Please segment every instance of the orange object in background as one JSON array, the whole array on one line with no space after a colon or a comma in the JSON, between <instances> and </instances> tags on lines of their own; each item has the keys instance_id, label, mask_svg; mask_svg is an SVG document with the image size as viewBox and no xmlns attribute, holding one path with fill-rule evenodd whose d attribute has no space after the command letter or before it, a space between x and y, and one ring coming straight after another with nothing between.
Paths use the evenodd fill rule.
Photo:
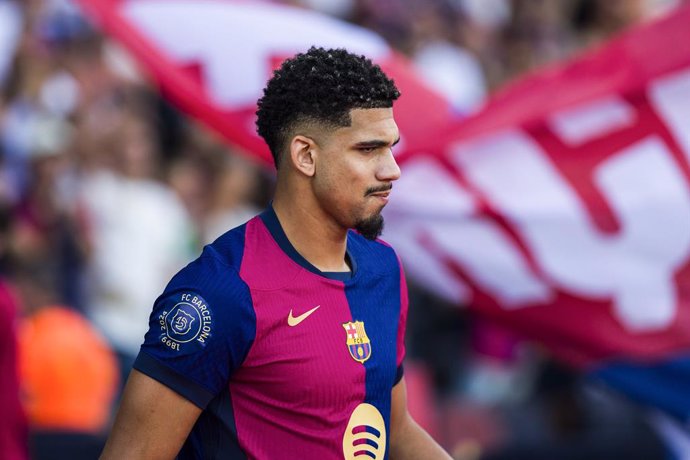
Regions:
<instances>
[{"instance_id":1,"label":"orange object in background","mask_svg":"<svg viewBox=\"0 0 690 460\"><path fill-rule=\"evenodd\" d=\"M45 307L23 320L19 332L20 366L22 388L26 412L32 428L43 430L60 430L90 433L99 433L106 429L118 383L117 361L108 344L88 321L75 311L59 306Z\"/></svg>"}]
</instances>

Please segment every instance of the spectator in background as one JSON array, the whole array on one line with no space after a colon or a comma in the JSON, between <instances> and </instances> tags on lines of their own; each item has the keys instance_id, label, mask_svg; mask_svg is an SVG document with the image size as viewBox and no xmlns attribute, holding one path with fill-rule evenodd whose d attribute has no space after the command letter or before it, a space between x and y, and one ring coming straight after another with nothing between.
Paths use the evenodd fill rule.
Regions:
<instances>
[{"instance_id":1,"label":"spectator in background","mask_svg":"<svg viewBox=\"0 0 690 460\"><path fill-rule=\"evenodd\" d=\"M167 172L167 182L183 204L195 226L194 233L199 236L203 234L203 225L210 206L212 190L213 175L207 161L193 154L184 154L172 161Z\"/></svg>"},{"instance_id":2,"label":"spectator in background","mask_svg":"<svg viewBox=\"0 0 690 460\"><path fill-rule=\"evenodd\" d=\"M163 289L169 276L190 260L195 240L192 223L183 205L173 191L159 180L159 155L152 126L146 113L124 111L115 119L116 125L109 132L105 129L101 145L109 148L101 152L100 165L89 171L83 181L80 195L85 207L91 233L92 253L87 267L89 280L89 316L104 333L115 349L120 360L123 380L129 372L146 330L151 304Z\"/></svg>"},{"instance_id":3,"label":"spectator in background","mask_svg":"<svg viewBox=\"0 0 690 460\"><path fill-rule=\"evenodd\" d=\"M0 450L5 460L23 460L27 458L27 426L23 411L21 407L19 396L19 381L17 369L17 354L16 331L17 315L16 304L13 300L5 283L0 280L0 407L2 407L2 415L0 419Z\"/></svg>"},{"instance_id":4,"label":"spectator in background","mask_svg":"<svg viewBox=\"0 0 690 460\"><path fill-rule=\"evenodd\" d=\"M35 264L51 268L59 282L56 286L59 301L64 304L83 311L82 279L81 275L87 252L83 222L78 214L78 210L73 204L73 197L69 196L64 187L69 179L67 152L71 145L72 129L69 123L56 116L41 115L33 121L30 131L32 141L28 153L28 166L29 178L26 189L15 208L15 229L13 233L13 243L18 254L24 259L31 259Z\"/></svg>"},{"instance_id":5,"label":"spectator in background","mask_svg":"<svg viewBox=\"0 0 690 460\"><path fill-rule=\"evenodd\" d=\"M22 12L19 5L13 1L4 1L0 3L0 88L8 73L14 53L14 49L20 36L22 22L21 20Z\"/></svg>"},{"instance_id":6,"label":"spectator in background","mask_svg":"<svg viewBox=\"0 0 690 460\"><path fill-rule=\"evenodd\" d=\"M15 278L23 303L24 317L19 331L21 380L25 406L30 424L31 459L46 460L59 457L75 460L96 458L103 446L118 382L118 371L116 359L108 344L88 321L72 308L60 305L56 293L57 281L52 267L30 262L19 262L15 272Z\"/></svg>"},{"instance_id":7,"label":"spectator in background","mask_svg":"<svg viewBox=\"0 0 690 460\"><path fill-rule=\"evenodd\" d=\"M240 152L228 147L215 135L195 124L189 124L185 126L187 135L187 142L170 163L166 173L167 182L176 193L193 219L196 231L199 237L198 248L213 241L228 229L243 224L265 207L270 199L274 183L274 177L267 172L262 170L260 164Z\"/></svg>"},{"instance_id":8,"label":"spectator in background","mask_svg":"<svg viewBox=\"0 0 690 460\"><path fill-rule=\"evenodd\" d=\"M220 166L210 198L211 204L206 221L203 243L210 243L222 234L226 232L228 228L233 228L242 224L257 214L261 210L253 202L258 184L258 172L256 166L240 156L226 156L220 160Z\"/></svg>"},{"instance_id":9,"label":"spectator in background","mask_svg":"<svg viewBox=\"0 0 690 460\"><path fill-rule=\"evenodd\" d=\"M568 27L567 19L570 14L569 2L559 2L551 0L512 0L512 13L509 23L501 30L499 56L501 67L500 83L504 83L534 68L566 58L574 51L574 38L572 28Z\"/></svg>"},{"instance_id":10,"label":"spectator in background","mask_svg":"<svg viewBox=\"0 0 690 460\"><path fill-rule=\"evenodd\" d=\"M465 116L477 110L483 101L486 93L485 79L481 65L474 55L456 43L457 30L464 20L457 8L448 2L416 2L415 20L410 25L412 33L411 53L413 62L419 74L426 80L430 87L435 88L448 100L459 115Z\"/></svg>"},{"instance_id":11,"label":"spectator in background","mask_svg":"<svg viewBox=\"0 0 690 460\"><path fill-rule=\"evenodd\" d=\"M539 363L533 384L527 398L507 408L503 420L506 425L505 436L503 440L481 454L478 460L606 460L615 459L638 460L661 460L671 458L659 436L650 426L647 414L638 406L586 381L574 371L545 356Z\"/></svg>"},{"instance_id":12,"label":"spectator in background","mask_svg":"<svg viewBox=\"0 0 690 460\"><path fill-rule=\"evenodd\" d=\"M4 273L0 270L0 407L2 411L0 418L0 452L4 460L27 460L27 423L20 402L17 348L17 336L18 310L16 301L4 279ZM8 236L10 224L10 214L6 205L0 201L0 259L4 259L8 244Z\"/></svg>"},{"instance_id":13,"label":"spectator in background","mask_svg":"<svg viewBox=\"0 0 690 460\"><path fill-rule=\"evenodd\" d=\"M640 21L651 13L651 6L654 2L641 0L609 0L605 1L587 0L580 0L573 12L574 24L579 33L578 37L579 45L583 47L595 45L627 27Z\"/></svg>"},{"instance_id":14,"label":"spectator in background","mask_svg":"<svg viewBox=\"0 0 690 460\"><path fill-rule=\"evenodd\" d=\"M393 48L405 52L408 48L410 34L409 25L411 23L412 15L405 0L357 0L352 15L352 20L356 23L364 27L375 31L383 37Z\"/></svg>"}]
</instances>

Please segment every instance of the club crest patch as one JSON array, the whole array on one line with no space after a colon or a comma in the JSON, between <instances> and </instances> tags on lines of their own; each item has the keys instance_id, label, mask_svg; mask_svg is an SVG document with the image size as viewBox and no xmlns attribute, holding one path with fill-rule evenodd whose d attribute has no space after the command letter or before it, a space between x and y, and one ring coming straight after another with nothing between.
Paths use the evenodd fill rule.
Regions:
<instances>
[{"instance_id":1,"label":"club crest patch","mask_svg":"<svg viewBox=\"0 0 690 460\"><path fill-rule=\"evenodd\" d=\"M179 296L179 301L169 310L163 311L159 316L159 322L161 330L160 338L162 343L174 351L181 351L187 343L196 342L203 347L211 336L212 324L212 318L210 309L204 299L197 295L189 293L184 293Z\"/></svg>"},{"instance_id":2,"label":"club crest patch","mask_svg":"<svg viewBox=\"0 0 690 460\"><path fill-rule=\"evenodd\" d=\"M190 332L194 322L198 322L196 318L192 315L188 313L182 308L178 308L178 309L171 321L171 332L176 335L184 336Z\"/></svg>"},{"instance_id":3,"label":"club crest patch","mask_svg":"<svg viewBox=\"0 0 690 460\"><path fill-rule=\"evenodd\" d=\"M343 326L346 332L347 345L349 353L354 360L358 362L363 363L370 358L372 351L371 343L366 333L363 321L356 321L354 322L343 323Z\"/></svg>"}]
</instances>

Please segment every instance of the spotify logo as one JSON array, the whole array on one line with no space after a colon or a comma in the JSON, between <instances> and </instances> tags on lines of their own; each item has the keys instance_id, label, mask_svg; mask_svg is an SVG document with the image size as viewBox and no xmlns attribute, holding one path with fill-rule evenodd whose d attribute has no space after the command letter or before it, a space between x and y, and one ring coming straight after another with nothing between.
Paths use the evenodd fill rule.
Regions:
<instances>
[{"instance_id":1,"label":"spotify logo","mask_svg":"<svg viewBox=\"0 0 690 460\"><path fill-rule=\"evenodd\" d=\"M386 435L384 419L378 410L372 404L362 403L356 407L350 417L343 439L343 452L345 460L363 460L370 459L379 460L384 458L386 447Z\"/></svg>"}]
</instances>

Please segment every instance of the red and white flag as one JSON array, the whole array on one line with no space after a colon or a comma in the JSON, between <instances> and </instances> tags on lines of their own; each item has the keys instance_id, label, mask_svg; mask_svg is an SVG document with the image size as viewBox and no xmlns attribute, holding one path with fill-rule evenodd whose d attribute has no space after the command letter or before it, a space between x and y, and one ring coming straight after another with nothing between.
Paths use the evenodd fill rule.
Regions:
<instances>
[{"instance_id":1,"label":"red and white flag","mask_svg":"<svg viewBox=\"0 0 690 460\"><path fill-rule=\"evenodd\" d=\"M660 21L634 29L603 47L565 65L537 72L500 93L477 116L451 127L434 147L405 152L400 160L404 172L387 212L391 231L387 237L401 253L411 275L451 300L470 305L541 341L570 362L583 363L619 355L648 359L690 348L690 52L679 43L690 43L690 8L685 8Z\"/></svg>"},{"instance_id":2,"label":"red and white flag","mask_svg":"<svg viewBox=\"0 0 690 460\"><path fill-rule=\"evenodd\" d=\"M283 60L314 45L329 48L341 47L368 56L394 77L397 86L405 96L396 105L396 119L401 131L401 145L414 145L426 141L430 133L446 125L452 116L450 104L423 84L403 58L398 55L377 35L365 29L307 10L259 1L219 0L79 0L82 7L97 24L126 47L139 61L164 94L192 116L197 118L250 155L272 165L272 158L262 139L256 134L255 121L256 102L272 72Z\"/></svg>"},{"instance_id":3,"label":"red and white flag","mask_svg":"<svg viewBox=\"0 0 690 460\"><path fill-rule=\"evenodd\" d=\"M395 245L412 277L445 298L473 307L548 347L560 358L592 370L631 395L662 408L686 421L690 418L690 96L690 5L679 9L660 21L635 28L612 42L569 63L538 72L501 92L475 118L453 123L448 103L424 86L382 40L371 32L307 11L267 3L224 0L80 0L92 17L137 56L165 94L192 115L268 164L271 156L254 131L255 103L273 68L284 58L313 45L344 48L370 56L394 77L403 94L395 109L403 140L398 158L404 172L386 212L386 239Z\"/></svg>"},{"instance_id":4,"label":"red and white flag","mask_svg":"<svg viewBox=\"0 0 690 460\"><path fill-rule=\"evenodd\" d=\"M551 352L640 402L668 413L687 431L690 421L690 53L684 44L690 43L690 4L659 21L637 27L617 39L566 64L536 72L499 93L477 116L453 125L432 145L404 152L399 158L403 173L385 213L389 230L384 237L398 249L412 278L450 300L467 305L547 347Z\"/></svg>"}]
</instances>

